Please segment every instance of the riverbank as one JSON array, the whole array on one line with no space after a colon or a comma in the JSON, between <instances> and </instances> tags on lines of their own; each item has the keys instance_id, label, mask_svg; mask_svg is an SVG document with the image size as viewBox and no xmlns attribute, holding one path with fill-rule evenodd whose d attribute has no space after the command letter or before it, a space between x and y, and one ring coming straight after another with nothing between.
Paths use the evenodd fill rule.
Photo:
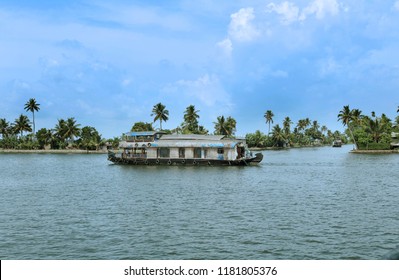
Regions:
<instances>
[{"instance_id":1,"label":"riverbank","mask_svg":"<svg viewBox=\"0 0 399 280\"><path fill-rule=\"evenodd\" d=\"M349 152L353 153L358 154L392 154L399 153L399 150L352 150Z\"/></svg>"},{"instance_id":2,"label":"riverbank","mask_svg":"<svg viewBox=\"0 0 399 280\"><path fill-rule=\"evenodd\" d=\"M60 149L40 150L26 150L6 149L0 149L0 154L3 153L27 154L106 154L107 152L108 151L101 150L97 151L93 150L89 150L71 149Z\"/></svg>"},{"instance_id":3,"label":"riverbank","mask_svg":"<svg viewBox=\"0 0 399 280\"><path fill-rule=\"evenodd\" d=\"M273 151L295 149L299 149L314 148L327 147L331 147L331 145L305 145L303 146L299 146L281 147L249 147L249 150L252 151L266 151L268 150Z\"/></svg>"}]
</instances>

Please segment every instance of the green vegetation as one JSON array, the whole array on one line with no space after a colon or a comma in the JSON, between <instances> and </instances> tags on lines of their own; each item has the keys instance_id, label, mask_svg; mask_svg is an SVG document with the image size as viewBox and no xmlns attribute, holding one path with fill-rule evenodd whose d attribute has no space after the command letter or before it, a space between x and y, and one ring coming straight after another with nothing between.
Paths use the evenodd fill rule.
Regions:
<instances>
[{"instance_id":1,"label":"green vegetation","mask_svg":"<svg viewBox=\"0 0 399 280\"><path fill-rule=\"evenodd\" d=\"M184 113L184 121L181 125L181 129L178 129L179 132L180 130L182 134L208 134L208 130L206 130L203 126L199 125L199 121L197 120L201 117L198 115L199 111L200 110L196 110L194 105L189 105L186 109Z\"/></svg>"},{"instance_id":2,"label":"green vegetation","mask_svg":"<svg viewBox=\"0 0 399 280\"><path fill-rule=\"evenodd\" d=\"M267 110L264 115L264 117L266 120L266 124L270 125L268 127L268 135L270 135L270 126L272 122L273 124L273 119L274 115L272 111L271 110Z\"/></svg>"},{"instance_id":3,"label":"green vegetation","mask_svg":"<svg viewBox=\"0 0 399 280\"><path fill-rule=\"evenodd\" d=\"M154 121L155 123L158 119L160 122L160 130L162 130L162 121L166 121L165 122L169 119L169 111L164 108L166 108L164 104L159 103L155 105L154 105L151 116L154 116Z\"/></svg>"},{"instance_id":4,"label":"green vegetation","mask_svg":"<svg viewBox=\"0 0 399 280\"><path fill-rule=\"evenodd\" d=\"M132 126L131 130L132 132L145 131L153 131L154 129L151 123L140 122L137 122Z\"/></svg>"},{"instance_id":5,"label":"green vegetation","mask_svg":"<svg viewBox=\"0 0 399 280\"><path fill-rule=\"evenodd\" d=\"M34 112L39 112L40 106L33 97L25 105L24 110L32 112L32 123L27 116L22 114L11 124L4 118L0 119L0 148L5 149L17 149L21 150L42 149L73 149L96 150L108 145L115 147L119 146L119 138L109 139L108 140L102 139L100 134L94 127L88 126L80 128L81 125L72 117L65 120L60 118L53 129L41 128L36 134L35 127L35 116Z\"/></svg>"},{"instance_id":6,"label":"green vegetation","mask_svg":"<svg viewBox=\"0 0 399 280\"><path fill-rule=\"evenodd\" d=\"M28 111L32 112L33 124L33 134L35 134L36 133L35 128L35 119L34 114L35 110L36 112L40 110L40 104L38 104L34 98L31 98L25 105L24 109L27 111Z\"/></svg>"},{"instance_id":7,"label":"green vegetation","mask_svg":"<svg viewBox=\"0 0 399 280\"><path fill-rule=\"evenodd\" d=\"M269 126L268 131L269 131L268 135L263 134L259 129L254 133L250 133L246 135L246 140L249 147L266 148L302 147L306 146L327 145L331 145L334 139L341 139L345 144L347 141L345 135L343 135L338 131L332 132L325 126L320 126L318 121L312 121L308 118L298 120L296 126L292 129L293 122L289 116L285 117L283 121L282 127L278 124L273 127L270 133L270 126L273 122L274 113L270 110L267 110L264 115L266 122Z\"/></svg>"},{"instance_id":8,"label":"green vegetation","mask_svg":"<svg viewBox=\"0 0 399 280\"><path fill-rule=\"evenodd\" d=\"M393 132L399 133L399 116L396 117L395 124L384 114L378 117L375 112L371 112L371 116L363 115L361 110L357 109L350 109L348 105L343 107L343 108L338 115L338 119L347 127L346 133L350 136L357 149L362 150L390 150L392 141L391 134ZM397 114L399 111L398 107Z\"/></svg>"},{"instance_id":9,"label":"green vegetation","mask_svg":"<svg viewBox=\"0 0 399 280\"><path fill-rule=\"evenodd\" d=\"M217 134L221 135L232 136L235 134L236 128L236 120L230 116L226 118L223 116L218 116L216 122L214 122L215 128L215 129L214 133Z\"/></svg>"},{"instance_id":10,"label":"green vegetation","mask_svg":"<svg viewBox=\"0 0 399 280\"><path fill-rule=\"evenodd\" d=\"M282 124L277 124L272 127L274 114L270 109L263 114L269 129L267 135L258 130L253 133L248 133L245 138L249 147L266 148L278 148L329 145L336 139L340 139L343 143L347 143L349 138L357 149L376 150L385 150L391 148L391 132L399 133L399 116L397 116L394 123L384 114L378 117L373 111L370 116L363 115L360 109L350 109L348 104L338 114L338 119L346 128L345 135L337 131L333 132L325 126L321 126L316 120L312 121L308 118L298 120L295 126L290 117L285 117ZM120 139L119 137L106 140L102 138L100 133L94 127L88 126L81 127L75 118L59 119L52 129L43 128L35 132L35 112L40 111L40 105L32 97L25 105L24 110L32 113L32 123L26 115L21 114L13 123L9 123L5 118L0 119L0 148L5 149L71 149L98 150L106 146L118 147ZM167 133L198 134L209 134L208 130L199 124L200 114L194 105L189 105L184 112L183 121L179 127L171 130L163 130ZM135 122L130 131L154 131L153 124L158 121L160 129L162 130L162 122L167 122L169 118L169 112L162 103L157 103L152 109L153 123L141 122ZM214 123L214 134L230 136L235 136L237 122L233 117L218 116ZM397 111L399 114L399 105Z\"/></svg>"}]
</instances>

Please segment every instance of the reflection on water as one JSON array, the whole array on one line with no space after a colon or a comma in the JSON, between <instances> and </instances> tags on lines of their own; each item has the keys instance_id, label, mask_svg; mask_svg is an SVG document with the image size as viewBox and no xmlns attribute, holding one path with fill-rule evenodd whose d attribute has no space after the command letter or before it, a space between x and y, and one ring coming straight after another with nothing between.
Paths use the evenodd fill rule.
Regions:
<instances>
[{"instance_id":1,"label":"reflection on water","mask_svg":"<svg viewBox=\"0 0 399 280\"><path fill-rule=\"evenodd\" d=\"M0 165L2 181L0 188L0 235L0 259L381 259L392 253L399 244L399 194L398 179L399 155L361 155L348 153L350 146L339 148L314 148L264 152L264 161L257 167L202 167L118 166L106 162L106 155L39 155L0 154Z\"/></svg>"}]
</instances>

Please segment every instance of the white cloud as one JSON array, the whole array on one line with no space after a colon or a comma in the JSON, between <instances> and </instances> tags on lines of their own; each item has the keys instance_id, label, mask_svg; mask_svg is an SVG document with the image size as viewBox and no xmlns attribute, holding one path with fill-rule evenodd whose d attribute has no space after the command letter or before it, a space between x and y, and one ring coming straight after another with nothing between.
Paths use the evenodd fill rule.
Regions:
<instances>
[{"instance_id":1,"label":"white cloud","mask_svg":"<svg viewBox=\"0 0 399 280\"><path fill-rule=\"evenodd\" d=\"M399 1L396 1L394 4L394 10L395 8L398 12L399 10Z\"/></svg>"},{"instance_id":2,"label":"white cloud","mask_svg":"<svg viewBox=\"0 0 399 280\"><path fill-rule=\"evenodd\" d=\"M216 75L210 75L206 74L195 80L180 80L175 84L179 87L183 89L183 92L185 92L192 97L196 98L203 104L209 107L217 106L231 108L231 103L229 94L225 91L220 81Z\"/></svg>"},{"instance_id":3,"label":"white cloud","mask_svg":"<svg viewBox=\"0 0 399 280\"><path fill-rule=\"evenodd\" d=\"M228 38L225 39L217 43L217 48L218 46L221 50L224 56L229 57L231 56L233 49L232 43L230 39Z\"/></svg>"},{"instance_id":4,"label":"white cloud","mask_svg":"<svg viewBox=\"0 0 399 280\"><path fill-rule=\"evenodd\" d=\"M332 57L330 57L320 62L320 76L324 77L329 75L337 73L343 67Z\"/></svg>"},{"instance_id":5,"label":"white cloud","mask_svg":"<svg viewBox=\"0 0 399 280\"><path fill-rule=\"evenodd\" d=\"M280 4L270 3L267 7L269 12L274 12L280 15L282 23L288 25L298 20L299 16L299 8L293 3L285 1L286 2L284 2Z\"/></svg>"},{"instance_id":6,"label":"white cloud","mask_svg":"<svg viewBox=\"0 0 399 280\"><path fill-rule=\"evenodd\" d=\"M241 8L238 12L231 15L231 21L229 27L229 36L233 39L240 41L250 41L254 39L259 36L259 32L253 24L252 22L255 18L254 9L250 7L248 8Z\"/></svg>"},{"instance_id":7,"label":"white cloud","mask_svg":"<svg viewBox=\"0 0 399 280\"><path fill-rule=\"evenodd\" d=\"M348 11L348 7L341 4L336 0L314 0L302 9L292 2L286 1L279 4L272 2L267 5L267 12L273 12L277 14L281 17L281 24L288 25L298 21L302 21L306 20L309 16L315 16L319 20L323 20L327 15L335 16L339 14L340 10Z\"/></svg>"},{"instance_id":8,"label":"white cloud","mask_svg":"<svg viewBox=\"0 0 399 280\"><path fill-rule=\"evenodd\" d=\"M323 19L326 15L330 15L334 16L338 14L340 9L340 7L339 3L335 0L315 0L315 1L311 3L306 7L303 10L300 17L300 20L305 20L308 16L313 15L315 15L317 19Z\"/></svg>"}]
</instances>

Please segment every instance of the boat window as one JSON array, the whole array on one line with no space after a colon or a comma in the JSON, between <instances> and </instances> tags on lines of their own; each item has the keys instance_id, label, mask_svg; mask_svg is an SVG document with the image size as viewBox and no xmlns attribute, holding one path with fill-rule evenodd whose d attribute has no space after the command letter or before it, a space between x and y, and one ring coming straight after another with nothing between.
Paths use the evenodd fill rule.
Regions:
<instances>
[{"instance_id":1,"label":"boat window","mask_svg":"<svg viewBox=\"0 0 399 280\"><path fill-rule=\"evenodd\" d=\"M201 158L201 148L194 148L194 158Z\"/></svg>"},{"instance_id":2,"label":"boat window","mask_svg":"<svg viewBox=\"0 0 399 280\"><path fill-rule=\"evenodd\" d=\"M158 156L162 158L169 158L170 156L170 149L168 148L159 148L158 151Z\"/></svg>"},{"instance_id":3,"label":"boat window","mask_svg":"<svg viewBox=\"0 0 399 280\"><path fill-rule=\"evenodd\" d=\"M220 154L224 154L224 149L222 148L218 148L217 153Z\"/></svg>"},{"instance_id":4,"label":"boat window","mask_svg":"<svg viewBox=\"0 0 399 280\"><path fill-rule=\"evenodd\" d=\"M185 148L179 148L179 158L185 158Z\"/></svg>"}]
</instances>

